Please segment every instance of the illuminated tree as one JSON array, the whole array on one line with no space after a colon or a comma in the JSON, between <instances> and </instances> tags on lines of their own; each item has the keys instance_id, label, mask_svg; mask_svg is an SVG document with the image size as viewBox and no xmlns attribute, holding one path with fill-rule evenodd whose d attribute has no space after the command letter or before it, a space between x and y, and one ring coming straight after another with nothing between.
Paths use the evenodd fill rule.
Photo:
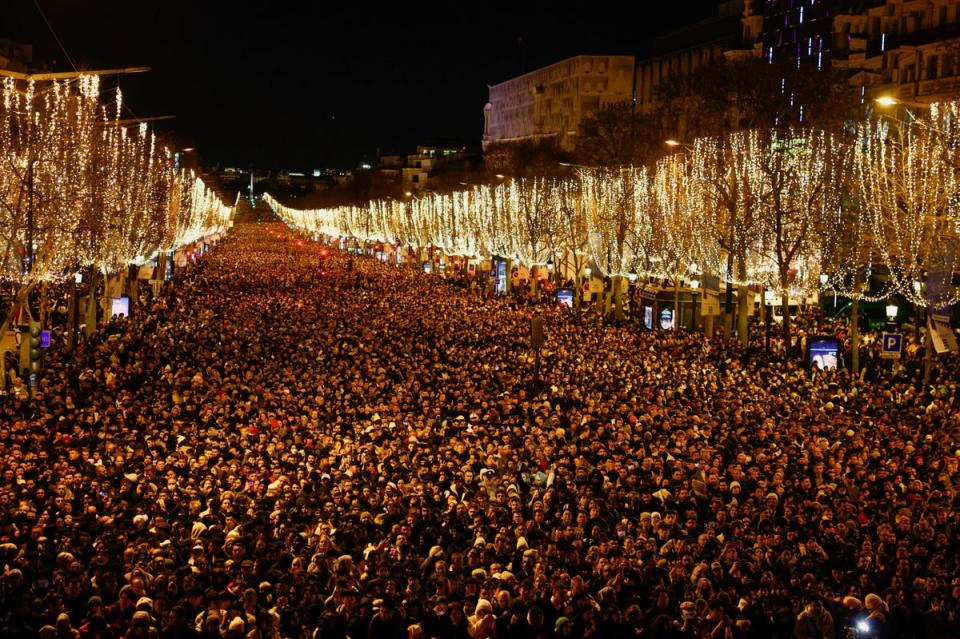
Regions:
<instances>
[{"instance_id":1,"label":"illuminated tree","mask_svg":"<svg viewBox=\"0 0 960 639\"><path fill-rule=\"evenodd\" d=\"M13 304L5 310L0 335L10 329L15 309L21 308L31 315L30 294L39 283L41 290L40 321L44 321L46 283L71 278L80 267L89 267L92 274L117 272L147 259L163 248L183 246L223 229L232 211L192 173L175 175L172 151L160 145L144 125L132 128L119 118L123 102L120 90L110 105L101 104L99 77L81 74L71 78L45 81L3 79L0 85L0 247L0 279L16 291ZM87 323L94 330L96 278L86 278L94 320Z\"/></svg>"},{"instance_id":2,"label":"illuminated tree","mask_svg":"<svg viewBox=\"0 0 960 639\"><path fill-rule=\"evenodd\" d=\"M783 333L785 349L790 347L790 324L789 301L791 297L802 298L818 288L821 262L820 244L825 220L839 205L841 194L834 187L843 181L834 176L843 164L833 162L837 144L832 136L816 130L770 131L752 170L748 175L757 194L758 217L761 234L759 249L770 266L762 271L766 276L764 283L781 298L783 309Z\"/></svg>"},{"instance_id":3,"label":"illuminated tree","mask_svg":"<svg viewBox=\"0 0 960 639\"><path fill-rule=\"evenodd\" d=\"M738 335L742 344L748 345L748 320L750 300L749 285L759 281L761 258L758 248L761 235L757 210L760 195L756 190L756 182L748 177L757 170L757 159L763 151L764 141L757 131L745 131L718 138L704 138L696 140L691 151L693 178L701 184L698 206L710 222L704 226L727 256L727 265L722 271L724 280L728 283L725 330L725 336L729 337L732 321L732 285L738 285Z\"/></svg>"},{"instance_id":4,"label":"illuminated tree","mask_svg":"<svg viewBox=\"0 0 960 639\"><path fill-rule=\"evenodd\" d=\"M554 255L563 256L563 264L571 264L574 275L574 289L575 308L579 309L582 293L581 279L585 268L589 261L589 240L588 225L579 180L563 180L554 183L555 200L557 209L557 221L555 233L550 236Z\"/></svg>"},{"instance_id":5,"label":"illuminated tree","mask_svg":"<svg viewBox=\"0 0 960 639\"><path fill-rule=\"evenodd\" d=\"M679 311L679 293L682 282L700 277L703 272L720 273L720 247L709 227L710 209L705 204L709 201L702 192L704 184L694 173L694 160L689 154L677 153L665 157L657 163L653 183L652 228L658 230L651 235L649 266L645 269L651 274L671 280L674 285L674 313ZM674 326L679 326L676 318Z\"/></svg>"},{"instance_id":6,"label":"illuminated tree","mask_svg":"<svg viewBox=\"0 0 960 639\"><path fill-rule=\"evenodd\" d=\"M647 255L654 231L650 219L651 197L650 181L646 169L632 167L628 169L612 170L585 170L581 172L581 190L588 227L589 247L593 261L604 275L611 278L615 316L619 319L622 315L622 290L624 278L632 272L637 262Z\"/></svg>"},{"instance_id":7,"label":"illuminated tree","mask_svg":"<svg viewBox=\"0 0 960 639\"><path fill-rule=\"evenodd\" d=\"M952 108L934 107L930 118L910 122L865 124L860 127L854 164L860 204L869 217L879 254L899 292L917 306L935 309L946 307L960 299L960 291L951 284L958 231L958 191L956 140L957 122ZM928 330L925 380L929 381L932 341Z\"/></svg>"},{"instance_id":8,"label":"illuminated tree","mask_svg":"<svg viewBox=\"0 0 960 639\"><path fill-rule=\"evenodd\" d=\"M548 180L544 178L530 178L511 181L510 214L514 236L518 239L515 245L517 258L531 269L531 292L536 298L538 287L538 269L545 266L553 256L551 238L555 232L557 222L555 205L551 197L553 193Z\"/></svg>"}]
</instances>

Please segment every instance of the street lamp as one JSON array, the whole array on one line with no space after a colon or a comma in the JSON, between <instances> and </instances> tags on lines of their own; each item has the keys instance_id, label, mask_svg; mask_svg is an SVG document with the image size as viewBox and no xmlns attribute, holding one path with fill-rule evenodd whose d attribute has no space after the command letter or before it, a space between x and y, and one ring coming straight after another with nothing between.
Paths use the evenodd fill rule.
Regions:
<instances>
[{"instance_id":1,"label":"street lamp","mask_svg":"<svg viewBox=\"0 0 960 639\"><path fill-rule=\"evenodd\" d=\"M931 104L927 103L903 100L892 96L888 94L885 94L874 98L873 102L882 107L902 106L911 108L926 109L930 108Z\"/></svg>"},{"instance_id":2,"label":"street lamp","mask_svg":"<svg viewBox=\"0 0 960 639\"><path fill-rule=\"evenodd\" d=\"M887 318L889 323L894 324L899 310L898 305L891 302L886 305L885 309Z\"/></svg>"},{"instance_id":3,"label":"street lamp","mask_svg":"<svg viewBox=\"0 0 960 639\"><path fill-rule=\"evenodd\" d=\"M70 311L71 315L70 327L69 344L70 351L74 349L77 343L79 323L80 288L83 277L82 272L78 271L74 275L74 281L75 285L71 293L71 307Z\"/></svg>"},{"instance_id":4,"label":"street lamp","mask_svg":"<svg viewBox=\"0 0 960 639\"><path fill-rule=\"evenodd\" d=\"M695 148L691 144L679 141L671 138L671 139L664 140L664 144L669 147L674 148L681 147L688 150Z\"/></svg>"}]
</instances>

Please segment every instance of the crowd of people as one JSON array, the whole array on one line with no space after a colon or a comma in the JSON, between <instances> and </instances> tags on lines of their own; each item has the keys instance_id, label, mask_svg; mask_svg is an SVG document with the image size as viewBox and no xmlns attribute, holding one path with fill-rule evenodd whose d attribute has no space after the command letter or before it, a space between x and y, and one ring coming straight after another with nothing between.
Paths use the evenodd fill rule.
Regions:
<instances>
[{"instance_id":1,"label":"crowd of people","mask_svg":"<svg viewBox=\"0 0 960 639\"><path fill-rule=\"evenodd\" d=\"M47 359L37 398L0 397L0 634L4 637L320 638L413 639L845 637L954 638L960 636L959 425L955 360L942 360L937 384L924 387L905 365L879 368L869 381L840 372L811 371L797 358L757 357L734 344L684 331L643 331L633 324L605 325L564 308L491 299L435 276L298 240L281 224L240 223L226 239L129 318L116 318L72 354L56 348ZM528 324L533 313L543 316L546 335L537 382Z\"/></svg>"}]
</instances>

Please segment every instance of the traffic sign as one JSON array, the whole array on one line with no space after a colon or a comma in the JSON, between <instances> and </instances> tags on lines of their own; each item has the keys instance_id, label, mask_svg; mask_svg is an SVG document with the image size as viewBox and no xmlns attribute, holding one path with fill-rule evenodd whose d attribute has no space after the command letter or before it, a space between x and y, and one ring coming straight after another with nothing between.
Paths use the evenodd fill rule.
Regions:
<instances>
[{"instance_id":1,"label":"traffic sign","mask_svg":"<svg viewBox=\"0 0 960 639\"><path fill-rule=\"evenodd\" d=\"M882 343L881 358L888 359L898 359L901 357L902 345L902 334L884 333L882 335Z\"/></svg>"}]
</instances>

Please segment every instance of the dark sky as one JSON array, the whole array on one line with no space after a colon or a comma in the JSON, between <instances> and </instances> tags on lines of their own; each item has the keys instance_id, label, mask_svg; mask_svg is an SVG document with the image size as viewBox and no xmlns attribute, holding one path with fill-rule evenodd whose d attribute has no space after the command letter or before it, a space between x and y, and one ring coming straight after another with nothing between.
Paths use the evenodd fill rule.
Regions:
<instances>
[{"instance_id":1,"label":"dark sky","mask_svg":"<svg viewBox=\"0 0 960 639\"><path fill-rule=\"evenodd\" d=\"M54 71L71 69L43 21L35 2L43 9L74 63L92 68L152 66L153 72L119 79L131 111L139 116L176 114L176 120L155 125L182 146L196 146L205 163L280 168L351 166L364 158L373 158L378 147L384 152L410 152L417 143L480 143L488 85L573 55L615 53L641 55L649 50L652 37L716 13L716 0L677 0L665 3L598 0L584 3L430 1L380 4L342 0L338 2L273 0L4 0L0 16L0 36L35 44L34 60L53 62ZM106 87L114 87L119 80L110 77Z\"/></svg>"}]
</instances>

